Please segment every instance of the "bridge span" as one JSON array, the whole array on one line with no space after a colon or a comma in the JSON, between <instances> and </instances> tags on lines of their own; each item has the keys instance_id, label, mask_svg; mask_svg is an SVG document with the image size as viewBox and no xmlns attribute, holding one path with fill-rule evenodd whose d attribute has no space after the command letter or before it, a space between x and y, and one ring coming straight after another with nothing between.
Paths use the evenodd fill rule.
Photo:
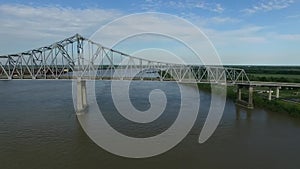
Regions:
<instances>
[{"instance_id":1,"label":"bridge span","mask_svg":"<svg viewBox=\"0 0 300 169\"><path fill-rule=\"evenodd\" d=\"M189 65L174 63L170 63L135 57L113 49L105 47L98 43L76 34L76 35L54 43L50 45L31 50L15 54L0 55L0 80L29 79L77 79L77 92L78 96L77 103L77 111L82 110L87 105L86 98L86 84L85 80L147 80L170 81L174 81L182 83L199 83L237 86L238 102L242 103L241 96L241 88L245 87L249 89L249 99L247 103L247 108L253 108L253 87L260 86L277 87L278 91L278 98L280 87L288 86L295 87L300 87L300 84L265 82L251 82L243 69L234 68L215 65L208 66L200 65Z\"/></svg>"}]
</instances>

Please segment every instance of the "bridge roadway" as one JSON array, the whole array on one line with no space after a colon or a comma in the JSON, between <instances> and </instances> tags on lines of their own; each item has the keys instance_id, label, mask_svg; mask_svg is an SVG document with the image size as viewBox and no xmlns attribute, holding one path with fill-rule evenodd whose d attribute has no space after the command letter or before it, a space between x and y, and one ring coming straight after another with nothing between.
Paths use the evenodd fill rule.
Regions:
<instances>
[{"instance_id":1,"label":"bridge roadway","mask_svg":"<svg viewBox=\"0 0 300 169\"><path fill-rule=\"evenodd\" d=\"M237 83L237 85L255 86L256 87L287 87L296 88L300 88L300 83L296 83L280 82L272 82L256 81L250 81L250 83Z\"/></svg>"}]
</instances>

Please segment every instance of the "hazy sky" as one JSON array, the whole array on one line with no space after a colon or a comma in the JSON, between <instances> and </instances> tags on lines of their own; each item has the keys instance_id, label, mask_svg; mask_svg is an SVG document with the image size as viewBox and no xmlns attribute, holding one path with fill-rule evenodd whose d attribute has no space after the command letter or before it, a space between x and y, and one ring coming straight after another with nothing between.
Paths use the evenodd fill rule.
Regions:
<instances>
[{"instance_id":1,"label":"hazy sky","mask_svg":"<svg viewBox=\"0 0 300 169\"><path fill-rule=\"evenodd\" d=\"M98 28L119 17L130 14L140 12L160 12L172 14L183 18L198 26L205 33L215 46L224 64L285 64L300 65L300 1L296 0L252 0L246 1L192 0L137 0L117 1L87 0L83 1L73 0L54 0L50 1L34 0L29 1L9 0L0 0L0 55L11 53L15 53L46 45L78 33L88 37L94 33ZM126 31L125 27L119 30Z\"/></svg>"}]
</instances>

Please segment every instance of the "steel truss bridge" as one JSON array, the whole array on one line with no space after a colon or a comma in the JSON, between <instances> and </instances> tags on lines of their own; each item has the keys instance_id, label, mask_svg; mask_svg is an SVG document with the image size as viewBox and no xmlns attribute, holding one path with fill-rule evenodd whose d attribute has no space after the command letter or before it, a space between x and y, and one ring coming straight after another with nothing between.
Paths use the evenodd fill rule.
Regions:
<instances>
[{"instance_id":1,"label":"steel truss bridge","mask_svg":"<svg viewBox=\"0 0 300 169\"><path fill-rule=\"evenodd\" d=\"M116 50L105 47L99 44L77 34L73 36L47 46L15 54L4 55L0 56L0 79L6 79L10 80L15 79L71 79L79 77L83 79L91 79L126 80L130 79L137 80L149 80L172 81L191 83L206 83L229 84L249 84L250 82L245 71L242 69L218 66L188 65L162 62L135 57Z\"/></svg>"},{"instance_id":2,"label":"steel truss bridge","mask_svg":"<svg viewBox=\"0 0 300 169\"><path fill-rule=\"evenodd\" d=\"M0 80L27 79L77 79L77 112L82 110L87 106L85 80L146 80L169 81L176 81L182 83L202 83L222 85L233 85L237 86L237 102L249 108L253 108L253 87L260 86L270 87L269 100L271 100L271 88L276 88L276 98L279 98L279 91L280 87L300 87L300 84L268 82L251 82L243 69L218 66L190 65L163 62L147 59L135 57L113 49L105 47L99 44L77 34L73 36L47 46L15 54L4 55L0 56ZM242 89L246 87L249 91L249 96L247 101L242 100L241 95Z\"/></svg>"}]
</instances>

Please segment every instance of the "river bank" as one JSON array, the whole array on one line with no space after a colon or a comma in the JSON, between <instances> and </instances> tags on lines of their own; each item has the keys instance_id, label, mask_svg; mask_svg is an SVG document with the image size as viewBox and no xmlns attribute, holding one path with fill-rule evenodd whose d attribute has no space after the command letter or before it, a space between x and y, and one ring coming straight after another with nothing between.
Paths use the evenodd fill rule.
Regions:
<instances>
[{"instance_id":1,"label":"river bank","mask_svg":"<svg viewBox=\"0 0 300 169\"><path fill-rule=\"evenodd\" d=\"M254 107L257 107L267 109L273 112L282 113L288 114L289 116L297 118L300 118L300 104L292 102L285 101L280 99L274 99L270 101L261 94L257 92L254 92L253 95L253 99ZM227 86L227 98L234 100L238 99L237 98L237 92L235 87L231 86ZM198 88L202 90L210 92L211 90L211 85L209 84L198 84ZM248 99L248 95L247 91L243 91L242 94L242 98L246 100Z\"/></svg>"}]
</instances>

